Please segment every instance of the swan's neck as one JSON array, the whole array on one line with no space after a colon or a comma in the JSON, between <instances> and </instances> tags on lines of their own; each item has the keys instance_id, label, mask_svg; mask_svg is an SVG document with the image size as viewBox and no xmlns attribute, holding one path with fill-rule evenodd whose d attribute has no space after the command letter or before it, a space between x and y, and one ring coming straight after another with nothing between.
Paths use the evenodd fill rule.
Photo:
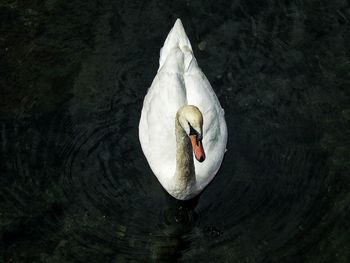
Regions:
<instances>
[{"instance_id":1,"label":"swan's neck","mask_svg":"<svg viewBox=\"0 0 350 263\"><path fill-rule=\"evenodd\" d=\"M175 174L176 184L176 188L180 191L184 192L190 189L194 185L195 181L195 171L193 157L193 152L191 143L190 139L180 124L180 123L177 117L175 122L176 144L176 170Z\"/></svg>"}]
</instances>

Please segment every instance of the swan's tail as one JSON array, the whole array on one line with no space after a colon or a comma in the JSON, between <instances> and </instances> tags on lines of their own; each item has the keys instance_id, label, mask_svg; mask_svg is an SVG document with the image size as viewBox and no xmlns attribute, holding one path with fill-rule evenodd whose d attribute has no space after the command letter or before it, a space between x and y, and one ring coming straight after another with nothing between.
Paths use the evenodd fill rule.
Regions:
<instances>
[{"instance_id":1,"label":"swan's tail","mask_svg":"<svg viewBox=\"0 0 350 263\"><path fill-rule=\"evenodd\" d=\"M184 56L184 70L186 71L190 65L192 60L194 59L192 48L192 47L184 29L184 28L180 19L178 18L175 23L173 27L169 33L165 41L163 46L160 51L159 68L160 69L162 68L165 62L169 56L171 56L172 52L175 49L180 49Z\"/></svg>"}]
</instances>

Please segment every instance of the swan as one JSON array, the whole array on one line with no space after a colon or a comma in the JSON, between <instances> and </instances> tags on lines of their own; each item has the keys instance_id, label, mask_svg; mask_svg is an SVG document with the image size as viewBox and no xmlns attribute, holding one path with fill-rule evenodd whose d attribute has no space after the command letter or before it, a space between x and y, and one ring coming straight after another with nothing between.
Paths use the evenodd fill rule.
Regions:
<instances>
[{"instance_id":1,"label":"swan","mask_svg":"<svg viewBox=\"0 0 350 263\"><path fill-rule=\"evenodd\" d=\"M139 138L142 150L148 162L151 169L165 190L173 197L180 200L187 200L195 197L210 183L220 168L226 150L227 136L227 128L222 107L208 80L199 67L193 53L191 45L180 19L177 19L167 37L163 46L160 51L159 68L155 77L144 99L139 125Z\"/></svg>"}]
</instances>

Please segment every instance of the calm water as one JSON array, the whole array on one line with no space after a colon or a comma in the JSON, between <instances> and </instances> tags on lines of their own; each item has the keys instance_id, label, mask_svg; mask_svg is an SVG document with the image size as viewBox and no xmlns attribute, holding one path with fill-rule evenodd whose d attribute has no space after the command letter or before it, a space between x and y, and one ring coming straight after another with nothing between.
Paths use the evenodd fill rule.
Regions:
<instances>
[{"instance_id":1,"label":"calm water","mask_svg":"<svg viewBox=\"0 0 350 263\"><path fill-rule=\"evenodd\" d=\"M350 262L350 181L349 177L350 161L350 50L350 5L346 0L328 1L243 1L96 1L88 0L8 1L0 2L0 158L0 261L7 262L320 262ZM143 99L158 68L159 49L177 17L181 18L191 42L199 64L211 83L225 111L229 133L228 150L219 173L199 198L185 203L171 198L162 188L152 173L142 152L138 139L138 124Z\"/></svg>"}]
</instances>

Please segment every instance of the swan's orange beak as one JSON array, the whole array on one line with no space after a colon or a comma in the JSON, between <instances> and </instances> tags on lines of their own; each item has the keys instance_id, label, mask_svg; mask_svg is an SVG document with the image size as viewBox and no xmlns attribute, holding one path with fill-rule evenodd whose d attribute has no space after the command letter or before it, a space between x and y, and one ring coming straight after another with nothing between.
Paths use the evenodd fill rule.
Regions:
<instances>
[{"instance_id":1,"label":"swan's orange beak","mask_svg":"<svg viewBox=\"0 0 350 263\"><path fill-rule=\"evenodd\" d=\"M197 140L197 136L195 135L190 135L192 145L194 154L196 158L199 162L203 162L205 159L205 154L202 143L202 140Z\"/></svg>"}]
</instances>

